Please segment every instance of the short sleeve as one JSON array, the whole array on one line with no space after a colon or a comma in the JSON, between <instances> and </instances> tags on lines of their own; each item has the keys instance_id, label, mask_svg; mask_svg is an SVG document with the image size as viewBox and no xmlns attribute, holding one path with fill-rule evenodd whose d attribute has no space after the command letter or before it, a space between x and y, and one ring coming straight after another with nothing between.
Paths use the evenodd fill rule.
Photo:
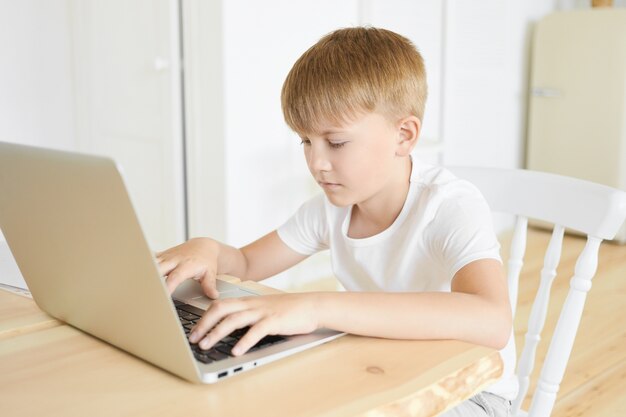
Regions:
<instances>
[{"instance_id":1,"label":"short sleeve","mask_svg":"<svg viewBox=\"0 0 626 417\"><path fill-rule=\"evenodd\" d=\"M325 198L322 193L304 203L288 221L278 228L277 232L282 241L293 250L304 255L310 255L329 248L328 225L325 204Z\"/></svg>"},{"instance_id":2,"label":"short sleeve","mask_svg":"<svg viewBox=\"0 0 626 417\"><path fill-rule=\"evenodd\" d=\"M502 263L500 255L500 246L493 227L493 221L490 208L482 195L476 188L467 183L462 192L457 192L442 201L433 219L425 230L425 234L433 257L441 260L442 265L450 281L458 271L466 265L476 260L483 259L496 259Z\"/></svg>"}]
</instances>

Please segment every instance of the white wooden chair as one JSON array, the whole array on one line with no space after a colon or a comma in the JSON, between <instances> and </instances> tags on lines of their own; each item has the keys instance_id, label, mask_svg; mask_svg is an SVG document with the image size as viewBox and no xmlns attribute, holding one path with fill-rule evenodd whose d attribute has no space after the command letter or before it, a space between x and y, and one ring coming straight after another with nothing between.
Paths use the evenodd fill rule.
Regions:
<instances>
[{"instance_id":1,"label":"white wooden chair","mask_svg":"<svg viewBox=\"0 0 626 417\"><path fill-rule=\"evenodd\" d=\"M572 348L583 310L585 300L597 267L599 247L603 239L613 239L626 217L626 192L595 183L548 173L517 169L479 168L469 167L447 167L457 176L471 182L480 189L493 211L516 215L516 223L507 268L508 285L513 314L516 308L519 277L525 251L528 219L536 219L554 224L552 236L545 255L540 284L531 311L524 346L517 365L517 375L520 385L520 391L513 403L513 416L547 417L551 414ZM586 245L576 261L574 274L570 282L570 288L547 352L530 408L527 413L519 408L529 388L529 378L534 366L536 350L545 321L552 284L560 258L565 227L587 234Z\"/></svg>"}]
</instances>

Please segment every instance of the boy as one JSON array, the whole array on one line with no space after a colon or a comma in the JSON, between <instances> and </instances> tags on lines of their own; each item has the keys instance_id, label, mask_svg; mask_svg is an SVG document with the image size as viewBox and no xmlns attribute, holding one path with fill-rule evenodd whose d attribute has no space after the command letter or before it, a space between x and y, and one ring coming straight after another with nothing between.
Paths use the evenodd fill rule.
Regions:
<instances>
[{"instance_id":1,"label":"boy","mask_svg":"<svg viewBox=\"0 0 626 417\"><path fill-rule=\"evenodd\" d=\"M301 137L308 168L325 193L306 202L283 226L239 250L208 238L196 238L156 255L170 292L186 279L197 279L208 296L216 299L215 275L228 274L247 280L261 280L288 269L317 251L330 249L334 273L348 292L289 294L214 301L190 335L190 341L207 349L235 330L250 325L250 329L231 352L240 356L267 334L302 334L323 327L360 335L402 339L458 339L503 350L505 374L500 382L450 412L468 415L475 410L491 416L497 408L504 416L516 393L511 311L505 280L489 208L478 190L467 182L457 179L448 171L413 160L410 155L417 142L421 128L427 90L424 65L420 54L409 40L390 31L374 28L348 28L329 33L300 57L289 73L282 89L282 107L287 124Z\"/></svg>"}]
</instances>

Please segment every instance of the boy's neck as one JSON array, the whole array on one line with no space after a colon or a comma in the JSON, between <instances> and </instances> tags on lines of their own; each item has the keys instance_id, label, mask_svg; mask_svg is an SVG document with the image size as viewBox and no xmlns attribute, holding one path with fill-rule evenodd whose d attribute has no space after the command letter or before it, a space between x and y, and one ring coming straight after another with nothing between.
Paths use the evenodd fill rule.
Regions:
<instances>
[{"instance_id":1,"label":"boy's neck","mask_svg":"<svg viewBox=\"0 0 626 417\"><path fill-rule=\"evenodd\" d=\"M348 232L348 236L352 238L364 238L376 235L390 227L396 219L404 206L409 190L412 167L412 160L408 156L403 163L399 165L399 175L395 176L398 179L390 183L389 186L382 190L377 194L366 201L356 204L352 208L352 212Z\"/></svg>"}]
</instances>

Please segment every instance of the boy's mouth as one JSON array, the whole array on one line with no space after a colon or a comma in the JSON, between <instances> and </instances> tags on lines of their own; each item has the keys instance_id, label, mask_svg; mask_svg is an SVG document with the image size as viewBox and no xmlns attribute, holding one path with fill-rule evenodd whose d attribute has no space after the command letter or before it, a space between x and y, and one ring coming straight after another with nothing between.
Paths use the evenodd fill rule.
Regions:
<instances>
[{"instance_id":1,"label":"boy's mouth","mask_svg":"<svg viewBox=\"0 0 626 417\"><path fill-rule=\"evenodd\" d=\"M319 181L318 183L325 189L330 190L335 190L342 186L340 185L342 184L326 182Z\"/></svg>"}]
</instances>

